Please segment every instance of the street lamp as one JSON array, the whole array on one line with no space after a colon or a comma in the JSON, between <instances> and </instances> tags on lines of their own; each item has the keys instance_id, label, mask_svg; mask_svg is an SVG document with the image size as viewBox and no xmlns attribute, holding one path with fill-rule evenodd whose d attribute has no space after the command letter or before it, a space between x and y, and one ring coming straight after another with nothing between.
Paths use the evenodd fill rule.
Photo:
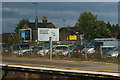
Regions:
<instances>
[{"instance_id":1,"label":"street lamp","mask_svg":"<svg viewBox=\"0 0 120 80\"><path fill-rule=\"evenodd\" d=\"M35 5L35 16L36 14L35 18L36 30L37 31L38 22L37 11L37 3L36 2L32 3ZM36 35L36 41L37 39L37 33Z\"/></svg>"},{"instance_id":2,"label":"street lamp","mask_svg":"<svg viewBox=\"0 0 120 80\"><path fill-rule=\"evenodd\" d=\"M37 18L37 3L35 2L32 3L35 5L35 12Z\"/></svg>"},{"instance_id":3,"label":"street lamp","mask_svg":"<svg viewBox=\"0 0 120 80\"><path fill-rule=\"evenodd\" d=\"M36 25L36 30L37 28L37 24L38 26L37 21L38 23L37 11L37 3L36 2L32 3L35 5L35 17L36 15L35 19Z\"/></svg>"}]
</instances>

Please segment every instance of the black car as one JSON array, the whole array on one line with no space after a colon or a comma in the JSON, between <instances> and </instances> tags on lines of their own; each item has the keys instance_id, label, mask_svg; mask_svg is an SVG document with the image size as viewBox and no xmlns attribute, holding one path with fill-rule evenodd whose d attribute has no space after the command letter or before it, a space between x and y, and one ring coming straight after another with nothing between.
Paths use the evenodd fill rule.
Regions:
<instances>
[{"instance_id":1,"label":"black car","mask_svg":"<svg viewBox=\"0 0 120 80\"><path fill-rule=\"evenodd\" d=\"M10 46L12 45L2 44L1 45L2 53L10 53L11 51L11 47Z\"/></svg>"},{"instance_id":2,"label":"black car","mask_svg":"<svg viewBox=\"0 0 120 80\"><path fill-rule=\"evenodd\" d=\"M74 47L72 54L70 55L73 57L80 57L82 55L81 52L84 47L84 45L75 45L75 49Z\"/></svg>"}]
</instances>

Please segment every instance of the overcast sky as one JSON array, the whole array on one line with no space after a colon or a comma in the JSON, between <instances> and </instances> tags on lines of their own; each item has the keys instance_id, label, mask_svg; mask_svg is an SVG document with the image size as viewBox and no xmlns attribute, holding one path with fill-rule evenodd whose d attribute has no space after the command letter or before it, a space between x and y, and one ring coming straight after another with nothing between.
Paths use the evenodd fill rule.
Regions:
<instances>
[{"instance_id":1,"label":"overcast sky","mask_svg":"<svg viewBox=\"0 0 120 80\"><path fill-rule=\"evenodd\" d=\"M104 20L106 22L110 22L112 24L117 24L118 22L118 2L38 2L37 5L38 16L40 23L41 21L42 16L46 16L48 19L48 21L53 22L54 25L59 28L64 26L69 26L73 27L78 19L80 14L86 11L93 13L93 14L98 16L98 20ZM35 5L30 2L2 2L2 22L3 32L13 32L14 29L16 24L17 24L19 20L25 18L31 20L29 21L34 21L35 13ZM63 19L65 19L65 25ZM4 0L6 1L8 0Z\"/></svg>"}]
</instances>

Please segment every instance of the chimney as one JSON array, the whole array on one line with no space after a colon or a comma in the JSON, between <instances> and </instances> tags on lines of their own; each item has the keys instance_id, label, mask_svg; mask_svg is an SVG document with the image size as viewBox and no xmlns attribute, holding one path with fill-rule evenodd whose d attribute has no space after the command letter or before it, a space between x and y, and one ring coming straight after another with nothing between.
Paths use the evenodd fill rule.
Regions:
<instances>
[{"instance_id":1,"label":"chimney","mask_svg":"<svg viewBox=\"0 0 120 80\"><path fill-rule=\"evenodd\" d=\"M42 23L47 23L47 17L43 16L42 21Z\"/></svg>"}]
</instances>

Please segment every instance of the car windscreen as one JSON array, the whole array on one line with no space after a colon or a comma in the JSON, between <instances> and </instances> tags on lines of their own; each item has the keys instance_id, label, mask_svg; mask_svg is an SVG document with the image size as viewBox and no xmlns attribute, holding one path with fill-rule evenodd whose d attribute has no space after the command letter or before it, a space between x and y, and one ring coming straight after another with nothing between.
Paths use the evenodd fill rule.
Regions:
<instances>
[{"instance_id":1,"label":"car windscreen","mask_svg":"<svg viewBox=\"0 0 120 80\"><path fill-rule=\"evenodd\" d=\"M81 49L85 46L82 45L76 45L75 49Z\"/></svg>"}]
</instances>

